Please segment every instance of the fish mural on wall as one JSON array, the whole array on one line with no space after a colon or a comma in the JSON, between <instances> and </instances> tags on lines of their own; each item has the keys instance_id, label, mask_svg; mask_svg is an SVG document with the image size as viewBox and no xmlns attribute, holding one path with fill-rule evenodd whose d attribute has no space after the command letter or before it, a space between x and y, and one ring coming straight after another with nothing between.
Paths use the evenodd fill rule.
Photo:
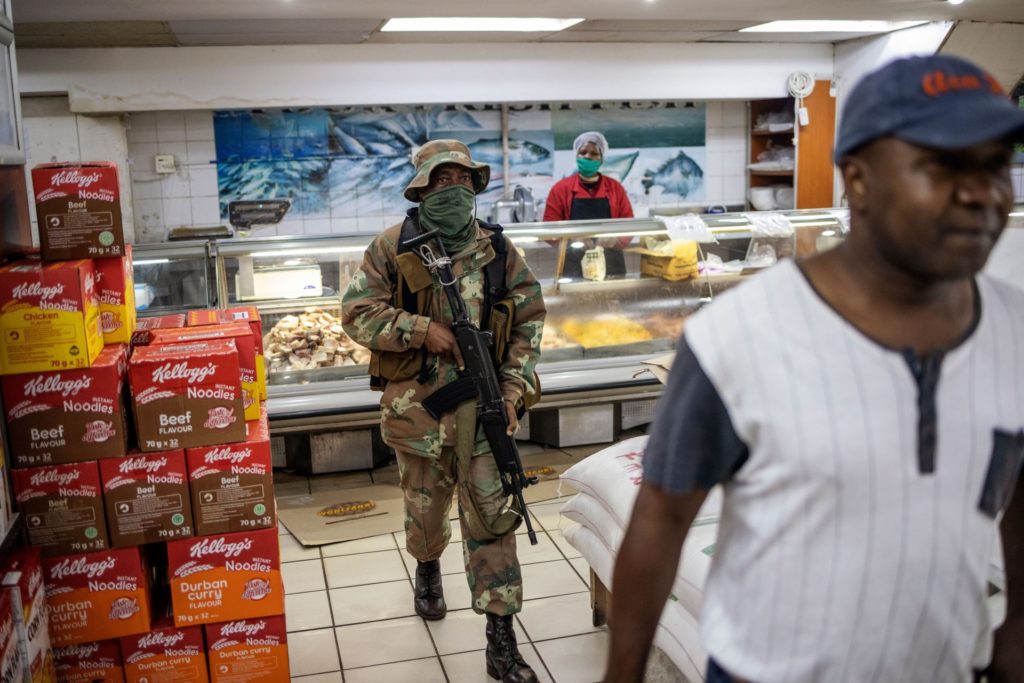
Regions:
<instances>
[{"instance_id":1,"label":"fish mural on wall","mask_svg":"<svg viewBox=\"0 0 1024 683\"><path fill-rule=\"evenodd\" d=\"M704 172L698 164L681 149L677 155L664 163L656 169L649 169L644 173L641 183L645 190L645 194L649 194L652 187L660 186L664 192L674 194L684 198L690 197L703 187Z\"/></svg>"}]
</instances>

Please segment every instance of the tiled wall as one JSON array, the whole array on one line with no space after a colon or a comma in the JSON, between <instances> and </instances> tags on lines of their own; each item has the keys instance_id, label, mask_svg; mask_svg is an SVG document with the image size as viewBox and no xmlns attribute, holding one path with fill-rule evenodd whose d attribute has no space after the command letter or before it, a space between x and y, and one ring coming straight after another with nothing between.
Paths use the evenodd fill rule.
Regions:
<instances>
[{"instance_id":1,"label":"tiled wall","mask_svg":"<svg viewBox=\"0 0 1024 683\"><path fill-rule=\"evenodd\" d=\"M705 172L707 204L744 205L746 193L746 168L748 156L747 105L741 101L724 101L720 102L708 102L706 111L707 127L706 145L707 155Z\"/></svg>"}]
</instances>

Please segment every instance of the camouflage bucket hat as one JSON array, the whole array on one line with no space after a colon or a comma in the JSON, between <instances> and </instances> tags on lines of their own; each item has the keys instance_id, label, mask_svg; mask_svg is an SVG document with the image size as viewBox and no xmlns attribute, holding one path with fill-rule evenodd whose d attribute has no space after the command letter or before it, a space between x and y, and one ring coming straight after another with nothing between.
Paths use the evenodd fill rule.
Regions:
<instances>
[{"instance_id":1,"label":"camouflage bucket hat","mask_svg":"<svg viewBox=\"0 0 1024 683\"><path fill-rule=\"evenodd\" d=\"M420 147L413 160L417 172L404 191L404 197L411 202L419 202L419 190L428 186L433 169L443 164L457 164L472 171L474 190L477 195L487 187L490 177L490 168L487 164L477 163L472 160L468 147L462 142L455 140L433 140Z\"/></svg>"}]
</instances>

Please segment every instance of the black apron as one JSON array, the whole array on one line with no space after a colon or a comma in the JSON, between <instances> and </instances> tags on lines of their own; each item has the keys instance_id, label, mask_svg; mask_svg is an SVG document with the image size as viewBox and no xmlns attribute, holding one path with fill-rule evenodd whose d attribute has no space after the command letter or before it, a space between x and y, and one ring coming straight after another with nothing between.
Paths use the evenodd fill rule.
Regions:
<instances>
[{"instance_id":1,"label":"black apron","mask_svg":"<svg viewBox=\"0 0 1024 683\"><path fill-rule=\"evenodd\" d=\"M587 220L608 219L612 218L609 200L605 197L591 198L574 196L570 208L569 220ZM562 276L575 279L582 279L582 257L587 248L576 248L569 246L566 253L566 257ZM619 250L605 248L604 253L607 277L615 277L624 276L626 272L623 252Z\"/></svg>"}]
</instances>

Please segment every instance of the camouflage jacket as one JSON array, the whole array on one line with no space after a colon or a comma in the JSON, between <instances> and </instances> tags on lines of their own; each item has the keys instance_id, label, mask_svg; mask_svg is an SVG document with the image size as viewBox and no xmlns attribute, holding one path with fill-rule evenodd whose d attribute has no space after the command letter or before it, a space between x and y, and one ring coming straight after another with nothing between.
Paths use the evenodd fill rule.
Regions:
<instances>
[{"instance_id":1,"label":"camouflage jacket","mask_svg":"<svg viewBox=\"0 0 1024 683\"><path fill-rule=\"evenodd\" d=\"M343 297L343 329L354 341L372 350L398 352L423 347L429 322L433 320L452 326L452 314L440 284L434 278L428 317L409 313L396 304L395 286L396 249L401 229L401 223L388 229L375 238L367 248L360 268L353 277ZM455 446L455 427L453 413L434 420L419 403L436 390L457 378L457 366L450 356L440 357L430 354L430 381L421 385L416 378L389 382L383 391L381 431L384 441L392 447L433 457L439 456L442 446ZM516 309L506 362L499 369L499 379L504 397L513 401L539 390L528 381L538 360L546 311L539 284L523 258L510 242L507 253L506 282ZM483 266L495 257L489 231L477 226L477 240L468 248L452 256L452 264L471 321L479 326L483 297ZM478 434L476 452L488 451L485 440Z\"/></svg>"}]
</instances>

